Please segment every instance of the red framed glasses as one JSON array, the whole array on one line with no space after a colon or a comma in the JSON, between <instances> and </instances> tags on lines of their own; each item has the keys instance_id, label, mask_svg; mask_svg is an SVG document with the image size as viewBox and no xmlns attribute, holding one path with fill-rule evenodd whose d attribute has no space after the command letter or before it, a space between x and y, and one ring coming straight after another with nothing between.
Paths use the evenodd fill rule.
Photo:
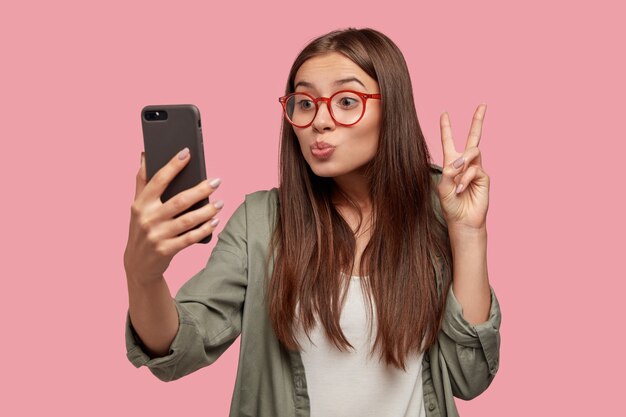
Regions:
<instances>
[{"instance_id":1,"label":"red framed glasses","mask_svg":"<svg viewBox=\"0 0 626 417\"><path fill-rule=\"evenodd\" d=\"M307 93L301 92L295 92L279 98L279 101L282 105L285 117L294 127L303 128L310 126L315 118L319 109L320 102L326 103L328 109L332 119L338 124L344 126L351 126L359 122L365 113L366 105L368 99L382 99L381 94L377 93L373 94L364 93L351 90L342 90L336 92L329 97L320 97L316 98Z\"/></svg>"}]
</instances>

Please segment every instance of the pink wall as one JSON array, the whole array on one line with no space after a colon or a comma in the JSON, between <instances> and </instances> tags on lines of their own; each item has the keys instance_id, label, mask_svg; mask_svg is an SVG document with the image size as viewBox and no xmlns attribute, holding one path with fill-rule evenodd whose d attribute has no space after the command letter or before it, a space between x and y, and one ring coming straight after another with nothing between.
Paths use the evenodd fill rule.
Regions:
<instances>
[{"instance_id":1,"label":"pink wall","mask_svg":"<svg viewBox=\"0 0 626 417\"><path fill-rule=\"evenodd\" d=\"M122 260L142 141L139 112L144 105L158 103L195 103L202 111L208 176L220 176L224 182L215 196L226 202L218 232L247 193L277 185L278 137L281 115L277 97L282 94L290 64L305 43L318 35L344 26L373 27L389 35L404 52L412 75L418 115L435 161L441 163L439 113L449 111L458 149L464 145L473 110L481 101L488 104L481 146L483 166L492 179L489 214L489 275L503 308L501 368L489 391L471 402L458 401L462 416L606 415L618 407L618 378L624 374L623 349L624 270L617 262L624 257L625 82L623 10L613 2L528 1L514 5L500 1L448 2L435 6L422 2L318 1L283 5L198 2L14 2L1 12L0 118L2 129L2 247L4 295L2 304L3 415L45 415L59 412L66 416L145 415L227 415L237 366L238 342L215 364L169 385L158 380L145 369L137 370L126 360L123 335L127 296ZM166 276L173 293L205 264L213 244L190 247L175 258ZM256 111L243 121L234 109L244 101Z\"/></svg>"}]
</instances>

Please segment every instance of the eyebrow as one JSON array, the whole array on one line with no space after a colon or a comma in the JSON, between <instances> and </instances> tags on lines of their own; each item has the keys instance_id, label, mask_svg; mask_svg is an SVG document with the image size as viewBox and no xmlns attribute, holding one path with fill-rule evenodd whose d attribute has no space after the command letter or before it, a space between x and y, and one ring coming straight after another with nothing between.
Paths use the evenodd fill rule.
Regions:
<instances>
[{"instance_id":1,"label":"eyebrow","mask_svg":"<svg viewBox=\"0 0 626 417\"><path fill-rule=\"evenodd\" d=\"M333 83L334 86L346 84L350 82L356 82L360 84L365 88L366 88L364 84L357 78L353 76L351 77L350 77L338 80ZM306 81L299 81L294 87L294 91L299 86L307 87L310 88L314 88L313 84Z\"/></svg>"}]
</instances>

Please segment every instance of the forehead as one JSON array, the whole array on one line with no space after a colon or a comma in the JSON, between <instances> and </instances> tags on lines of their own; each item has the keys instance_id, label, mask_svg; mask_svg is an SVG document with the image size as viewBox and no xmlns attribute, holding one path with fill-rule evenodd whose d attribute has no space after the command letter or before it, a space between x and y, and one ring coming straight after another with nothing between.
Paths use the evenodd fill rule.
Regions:
<instances>
[{"instance_id":1,"label":"forehead","mask_svg":"<svg viewBox=\"0 0 626 417\"><path fill-rule=\"evenodd\" d=\"M308 59L302 64L296 73L294 80L294 86L301 82L306 82L312 84L316 90L328 90L337 87L333 84L338 80L354 77L358 78L365 86L368 89L377 90L378 86L377 82L351 60L342 54L336 52L332 52ZM346 88L351 87L358 86L357 81L346 85Z\"/></svg>"}]
</instances>

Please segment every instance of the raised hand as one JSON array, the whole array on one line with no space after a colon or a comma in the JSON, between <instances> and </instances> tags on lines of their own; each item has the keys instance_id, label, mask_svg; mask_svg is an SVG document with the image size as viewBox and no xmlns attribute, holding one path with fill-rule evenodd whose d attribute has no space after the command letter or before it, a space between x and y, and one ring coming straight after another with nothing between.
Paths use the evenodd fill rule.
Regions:
<instances>
[{"instance_id":1,"label":"raised hand","mask_svg":"<svg viewBox=\"0 0 626 417\"><path fill-rule=\"evenodd\" d=\"M473 118L465 148L462 153L457 152L454 144L450 121L447 113L443 113L440 118L441 136L443 151L443 173L437 188L443 214L447 222L449 228L459 228L480 229L486 227L486 216L488 208L489 178L482 167L480 151L478 147L481 138L482 126L486 110L486 105L481 103L476 110Z\"/></svg>"},{"instance_id":2,"label":"raised hand","mask_svg":"<svg viewBox=\"0 0 626 417\"><path fill-rule=\"evenodd\" d=\"M159 280L175 255L183 249L201 240L214 231L219 220L213 217L223 208L223 202L216 201L182 215L178 215L197 202L210 196L220 184L220 179L206 180L189 189L182 191L162 204L160 197L173 178L188 164L190 159L188 149L175 156L152 177L150 181L147 181L145 159L142 155L140 170L136 177L136 187L135 198L131 208L131 213L128 242L124 255L124 265L128 277L144 284ZM203 225L195 229L191 229L199 224Z\"/></svg>"}]
</instances>

